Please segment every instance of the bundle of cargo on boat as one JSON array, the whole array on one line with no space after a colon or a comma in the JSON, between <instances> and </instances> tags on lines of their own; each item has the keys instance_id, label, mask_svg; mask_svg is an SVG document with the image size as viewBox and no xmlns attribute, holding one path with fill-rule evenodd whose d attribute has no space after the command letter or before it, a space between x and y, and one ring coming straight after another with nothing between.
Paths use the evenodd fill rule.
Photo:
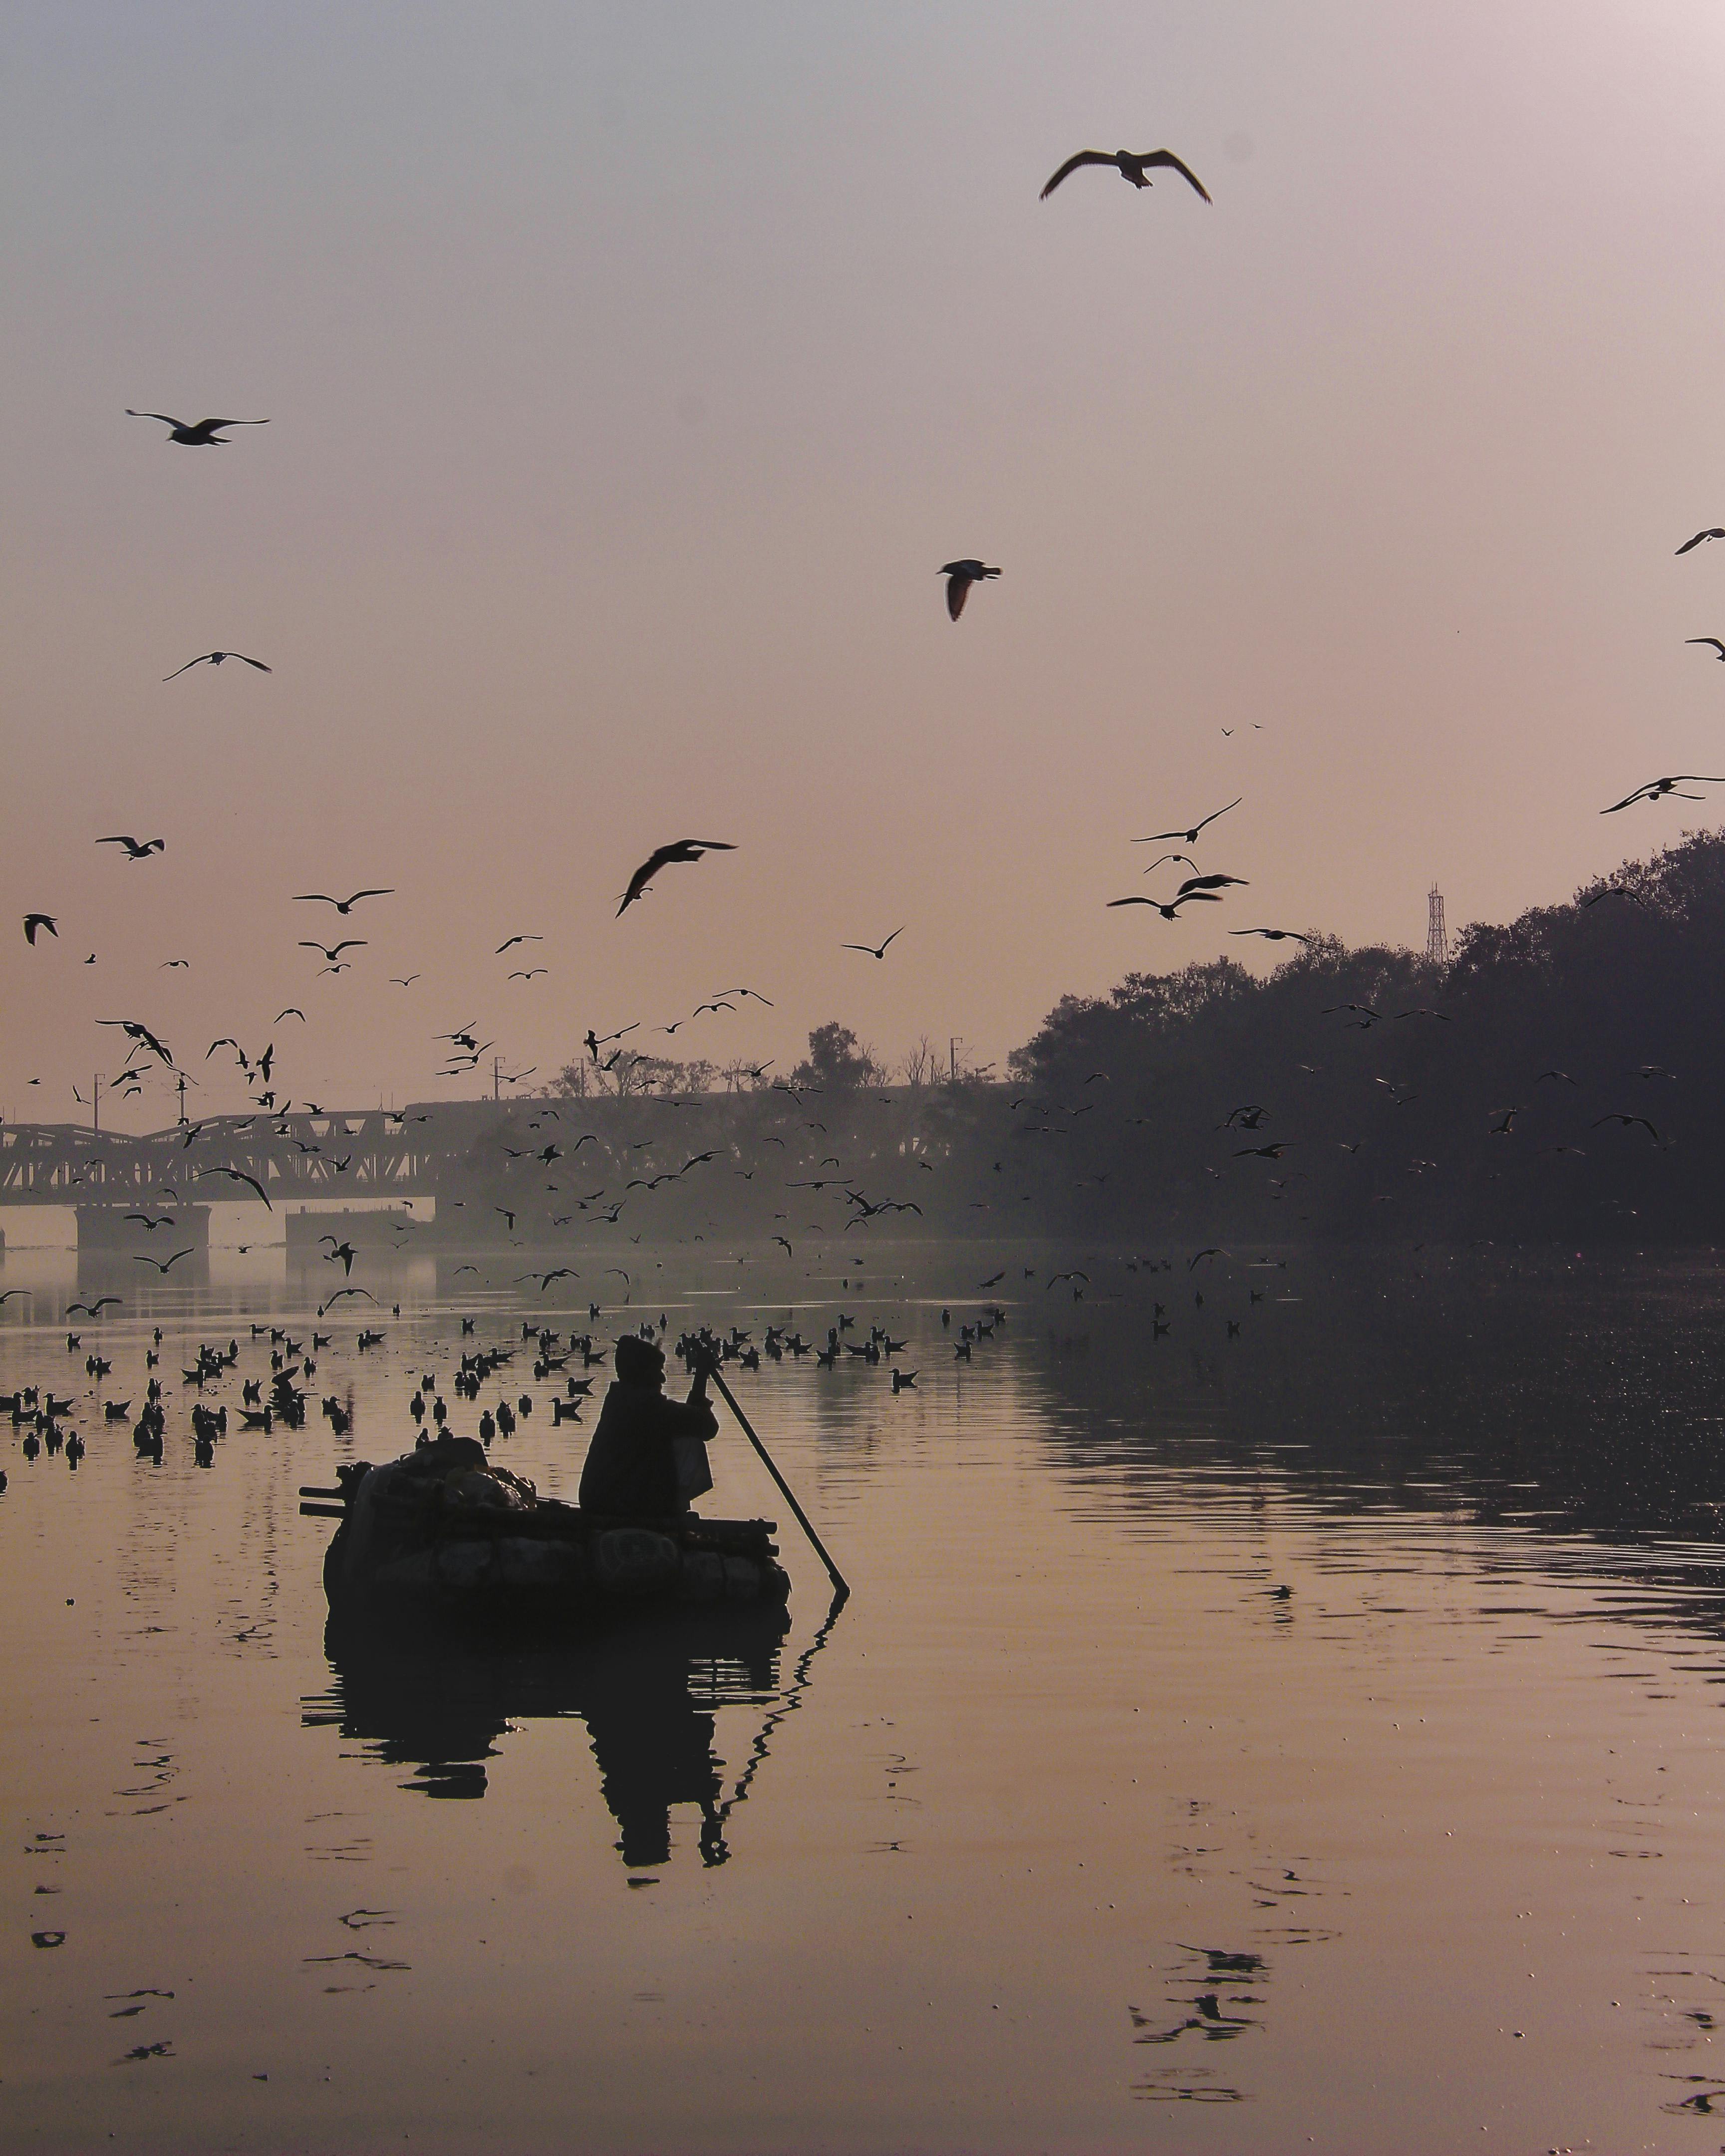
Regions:
<instances>
[{"instance_id":1,"label":"bundle of cargo on boat","mask_svg":"<svg viewBox=\"0 0 1725 2156\"><path fill-rule=\"evenodd\" d=\"M340 1468L336 1488L301 1490L302 1512L341 1520L324 1560L324 1584L331 1608L429 1609L555 1618L639 1604L783 1604L789 1578L778 1563L773 1522L705 1519L691 1513L659 1521L600 1517L537 1494L532 1484L490 1463L481 1445L471 1439L440 1436L384 1465L357 1461Z\"/></svg>"}]
</instances>

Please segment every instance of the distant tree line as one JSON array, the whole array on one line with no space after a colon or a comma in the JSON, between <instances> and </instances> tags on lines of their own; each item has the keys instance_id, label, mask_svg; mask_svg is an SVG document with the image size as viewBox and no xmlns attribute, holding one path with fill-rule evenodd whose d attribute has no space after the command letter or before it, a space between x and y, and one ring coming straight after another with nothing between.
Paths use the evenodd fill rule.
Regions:
<instances>
[{"instance_id":1,"label":"distant tree line","mask_svg":"<svg viewBox=\"0 0 1725 2156\"><path fill-rule=\"evenodd\" d=\"M1725 837L1701 834L1506 926L1471 926L1444 968L1407 952L1316 937L1264 980L1225 958L1164 974L1132 974L1106 998L1065 999L1011 1061L1014 1134L1006 1154L1048 1225L1145 1240L1199 1234L1281 1238L1713 1241L1725 1227L1725 1146L1717 1115L1725 1076Z\"/></svg>"}]
</instances>

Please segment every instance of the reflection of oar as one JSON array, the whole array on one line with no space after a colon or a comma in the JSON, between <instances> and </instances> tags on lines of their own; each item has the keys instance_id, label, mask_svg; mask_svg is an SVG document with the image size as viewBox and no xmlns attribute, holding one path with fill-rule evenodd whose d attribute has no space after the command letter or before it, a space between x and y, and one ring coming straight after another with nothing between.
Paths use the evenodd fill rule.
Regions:
<instances>
[{"instance_id":1,"label":"reflection of oar","mask_svg":"<svg viewBox=\"0 0 1725 2156\"><path fill-rule=\"evenodd\" d=\"M785 1480L734 1397L716 1363L709 1363L708 1373L783 1496L829 1573L836 1594L835 1610L848 1598L850 1589Z\"/></svg>"},{"instance_id":2,"label":"reflection of oar","mask_svg":"<svg viewBox=\"0 0 1725 2156\"><path fill-rule=\"evenodd\" d=\"M768 1758L770 1740L780 1724L799 1706L809 1684L811 1664L825 1644L846 1598L843 1593L836 1593L827 1615L808 1648L799 1658L779 1706L768 1713L750 1749L748 1758L731 1797L716 1808L721 1827L732 1810L746 1798L760 1766Z\"/></svg>"}]
</instances>

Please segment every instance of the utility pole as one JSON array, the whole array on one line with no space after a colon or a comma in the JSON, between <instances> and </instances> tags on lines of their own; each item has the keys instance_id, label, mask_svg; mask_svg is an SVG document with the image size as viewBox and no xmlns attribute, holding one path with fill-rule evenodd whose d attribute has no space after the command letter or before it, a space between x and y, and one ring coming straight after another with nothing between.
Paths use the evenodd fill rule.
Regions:
<instances>
[{"instance_id":1,"label":"utility pole","mask_svg":"<svg viewBox=\"0 0 1725 2156\"><path fill-rule=\"evenodd\" d=\"M493 1091L494 1103L501 1099L501 1058L494 1055L493 1063Z\"/></svg>"},{"instance_id":2,"label":"utility pole","mask_svg":"<svg viewBox=\"0 0 1725 2156\"><path fill-rule=\"evenodd\" d=\"M1428 896L1428 939L1426 957L1429 963L1441 965L1448 965L1450 954L1443 897L1435 880Z\"/></svg>"},{"instance_id":3,"label":"utility pole","mask_svg":"<svg viewBox=\"0 0 1725 2156\"><path fill-rule=\"evenodd\" d=\"M956 1048L963 1036L951 1036L949 1040L949 1082L956 1083Z\"/></svg>"},{"instance_id":4,"label":"utility pole","mask_svg":"<svg viewBox=\"0 0 1725 2156\"><path fill-rule=\"evenodd\" d=\"M93 1074L92 1104L93 1131L95 1135L100 1135L100 1088L101 1081L101 1074Z\"/></svg>"}]
</instances>

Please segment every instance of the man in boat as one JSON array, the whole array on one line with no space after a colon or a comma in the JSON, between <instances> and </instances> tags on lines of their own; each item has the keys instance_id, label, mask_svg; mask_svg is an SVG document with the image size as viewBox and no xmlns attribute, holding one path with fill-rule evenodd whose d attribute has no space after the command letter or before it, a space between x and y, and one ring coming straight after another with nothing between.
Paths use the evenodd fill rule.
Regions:
<instances>
[{"instance_id":1,"label":"man in boat","mask_svg":"<svg viewBox=\"0 0 1725 2156\"><path fill-rule=\"evenodd\" d=\"M614 1353L615 1381L609 1386L582 1472L578 1502L583 1511L615 1517L665 1519L688 1510L691 1478L679 1473L679 1440L694 1440L701 1444L716 1435L718 1423L706 1397L706 1368L698 1368L686 1403L665 1398L665 1358L660 1348L632 1334L619 1340Z\"/></svg>"}]
</instances>

